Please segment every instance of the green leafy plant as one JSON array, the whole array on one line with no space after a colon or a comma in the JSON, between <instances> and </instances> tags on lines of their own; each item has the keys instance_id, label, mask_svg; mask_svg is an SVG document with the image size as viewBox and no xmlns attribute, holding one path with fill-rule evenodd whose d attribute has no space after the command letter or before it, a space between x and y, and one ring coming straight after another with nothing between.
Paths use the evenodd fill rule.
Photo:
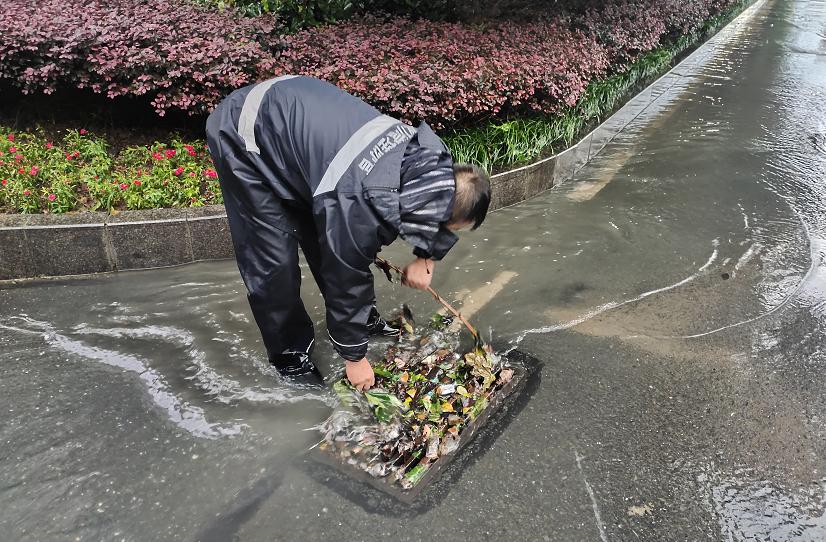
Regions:
<instances>
[{"instance_id":1,"label":"green leafy plant","mask_svg":"<svg viewBox=\"0 0 826 542\"><path fill-rule=\"evenodd\" d=\"M367 406L381 423L387 423L408 411L408 407L394 395L380 389L374 389L363 392L359 392L348 382L342 379L333 384L333 389L344 406L353 410L359 410L362 400L366 401ZM382 372L376 371L376 374L381 376L387 374L386 378L392 378L391 372L387 371Z\"/></svg>"},{"instance_id":2,"label":"green leafy plant","mask_svg":"<svg viewBox=\"0 0 826 542\"><path fill-rule=\"evenodd\" d=\"M199 0L201 4L222 10L233 9L248 17L255 17L270 13L277 15L280 20L284 22L286 30L295 31L308 27L322 24L339 22L350 17L355 13L366 9L370 2L355 2L350 0Z\"/></svg>"},{"instance_id":3,"label":"green leafy plant","mask_svg":"<svg viewBox=\"0 0 826 542\"><path fill-rule=\"evenodd\" d=\"M149 147L135 146L127 148L117 155L111 154L105 141L82 130L69 130L60 142L52 142L39 133L19 133L0 127L0 211L27 213L60 213L78 210L107 210L197 206L222 202L217 174L203 142L188 143L176 138L169 143L156 143Z\"/></svg>"},{"instance_id":4,"label":"green leafy plant","mask_svg":"<svg viewBox=\"0 0 826 542\"><path fill-rule=\"evenodd\" d=\"M388 422L395 418L402 412L407 410L407 406L394 395L381 390L369 390L363 394L367 401L373 408L374 413L377 419L382 422Z\"/></svg>"},{"instance_id":5,"label":"green leafy plant","mask_svg":"<svg viewBox=\"0 0 826 542\"><path fill-rule=\"evenodd\" d=\"M490 171L494 168L533 160L545 152L553 152L556 146L570 146L585 120L571 110L557 115L523 119L517 119L501 123L492 122L482 127L459 131L445 137L445 143L450 149L456 161L474 163Z\"/></svg>"}]
</instances>

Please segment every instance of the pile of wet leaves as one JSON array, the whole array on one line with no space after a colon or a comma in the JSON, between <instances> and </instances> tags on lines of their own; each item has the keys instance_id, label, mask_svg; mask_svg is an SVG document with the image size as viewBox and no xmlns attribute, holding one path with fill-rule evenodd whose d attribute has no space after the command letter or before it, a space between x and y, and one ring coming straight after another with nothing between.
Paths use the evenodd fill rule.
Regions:
<instances>
[{"instance_id":1,"label":"pile of wet leaves","mask_svg":"<svg viewBox=\"0 0 826 542\"><path fill-rule=\"evenodd\" d=\"M318 447L343 463L406 489L414 487L440 458L452 453L458 448L461 434L485 409L495 394L512 380L515 371L488 346L478 343L468 352L459 353L459 334L448 331L450 319L437 314L421 333L416 332L408 311L395 321L403 330L398 342L388 348L383 359L375 363L376 383L375 388L363 393L356 391L345 378L340 380L332 386L340 399L340 406L319 428L324 438Z\"/></svg>"}]
</instances>

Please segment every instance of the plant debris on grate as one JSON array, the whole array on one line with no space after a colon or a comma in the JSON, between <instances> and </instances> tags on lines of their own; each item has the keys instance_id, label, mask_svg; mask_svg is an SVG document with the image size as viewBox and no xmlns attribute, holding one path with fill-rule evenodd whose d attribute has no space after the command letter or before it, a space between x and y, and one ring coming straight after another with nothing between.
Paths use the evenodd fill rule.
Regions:
<instances>
[{"instance_id":1,"label":"plant debris on grate","mask_svg":"<svg viewBox=\"0 0 826 542\"><path fill-rule=\"evenodd\" d=\"M448 332L450 319L436 314L422 334L415 332L409 310L395 321L403 330L398 342L387 349L384 359L374 363L376 386L363 394L357 391L344 378L332 386L340 400L339 406L328 419L319 426L323 439L318 446L318 458L404 500L411 498L448 463L457 450L469 441L474 432L514 389L525 373L521 367L511 366L508 360L494 353L490 347L479 343L469 352L459 353L459 334Z\"/></svg>"}]
</instances>

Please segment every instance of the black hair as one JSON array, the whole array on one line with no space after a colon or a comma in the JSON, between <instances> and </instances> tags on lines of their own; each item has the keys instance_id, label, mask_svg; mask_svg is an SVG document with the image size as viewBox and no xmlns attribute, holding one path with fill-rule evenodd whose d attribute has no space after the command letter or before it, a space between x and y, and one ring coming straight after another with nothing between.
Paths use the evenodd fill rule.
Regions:
<instances>
[{"instance_id":1,"label":"black hair","mask_svg":"<svg viewBox=\"0 0 826 542\"><path fill-rule=\"evenodd\" d=\"M485 219L489 208L491 196L491 189L489 176L483 169L475 165L458 163L453 166L454 176L456 180L456 194L452 217L452 222L473 222L472 230L477 229ZM462 177L463 183L458 182Z\"/></svg>"}]
</instances>

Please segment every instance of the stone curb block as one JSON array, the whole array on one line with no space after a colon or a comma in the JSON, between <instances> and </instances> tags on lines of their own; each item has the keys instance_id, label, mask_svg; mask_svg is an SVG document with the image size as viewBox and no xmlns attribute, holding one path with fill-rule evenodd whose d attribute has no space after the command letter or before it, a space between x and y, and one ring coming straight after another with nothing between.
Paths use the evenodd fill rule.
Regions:
<instances>
[{"instance_id":1,"label":"stone curb block","mask_svg":"<svg viewBox=\"0 0 826 542\"><path fill-rule=\"evenodd\" d=\"M220 205L189 209L162 209L142 211L124 211L112 216L106 213L70 213L62 215L0 215L0 280L68 275L76 275L171 266L203 260L230 258L234 256L224 207Z\"/></svg>"},{"instance_id":2,"label":"stone curb block","mask_svg":"<svg viewBox=\"0 0 826 542\"><path fill-rule=\"evenodd\" d=\"M0 280L68 275L76 275L171 266L198 261L234 258L224 206L218 205L198 208L125 211L112 215L92 212L57 215L0 215ZM492 176L493 198L491 204L493 210L518 203L570 179L648 108L663 97L680 92L682 80L698 76L720 44L725 42L765 4L766 0L758 0L681 62L629 101L618 111L572 147L558 154L519 168Z\"/></svg>"}]
</instances>

